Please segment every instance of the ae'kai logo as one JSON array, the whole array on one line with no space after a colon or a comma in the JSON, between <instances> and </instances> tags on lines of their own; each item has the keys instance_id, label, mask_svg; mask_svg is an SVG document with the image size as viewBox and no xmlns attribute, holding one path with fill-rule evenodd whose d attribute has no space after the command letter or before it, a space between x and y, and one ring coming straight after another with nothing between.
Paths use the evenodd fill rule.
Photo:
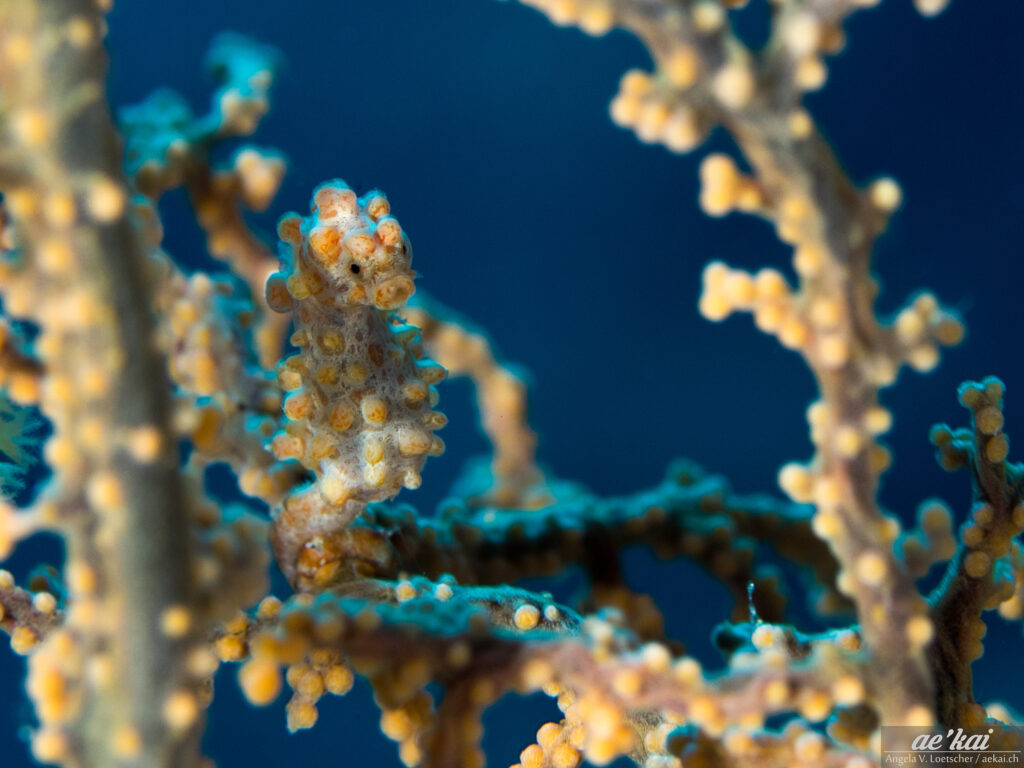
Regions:
<instances>
[{"instance_id":1,"label":"ae'kai logo","mask_svg":"<svg viewBox=\"0 0 1024 768\"><path fill-rule=\"evenodd\" d=\"M907 727L882 727L882 768L933 765L1024 765L1024 728L995 724L987 725L977 728L949 728L946 732Z\"/></svg>"}]
</instances>

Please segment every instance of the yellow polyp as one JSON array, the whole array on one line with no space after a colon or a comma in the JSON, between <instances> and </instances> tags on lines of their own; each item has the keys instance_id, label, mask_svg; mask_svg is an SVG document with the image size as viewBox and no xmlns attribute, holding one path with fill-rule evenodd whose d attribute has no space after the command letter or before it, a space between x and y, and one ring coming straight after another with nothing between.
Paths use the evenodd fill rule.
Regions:
<instances>
[{"instance_id":1,"label":"yellow polyp","mask_svg":"<svg viewBox=\"0 0 1024 768\"><path fill-rule=\"evenodd\" d=\"M751 635L751 642L753 646L759 650L765 650L778 644L784 639L781 630L773 625L765 624L760 624Z\"/></svg>"},{"instance_id":2,"label":"yellow polyp","mask_svg":"<svg viewBox=\"0 0 1024 768\"><path fill-rule=\"evenodd\" d=\"M747 106L754 94L756 86L756 82L750 68L745 64L734 62L726 65L715 73L711 81L712 92L719 101L728 109L741 109Z\"/></svg>"},{"instance_id":3,"label":"yellow polyp","mask_svg":"<svg viewBox=\"0 0 1024 768\"><path fill-rule=\"evenodd\" d=\"M363 450L363 457L366 462L370 464L376 464L384 458L385 452L385 447L383 442L378 439L368 439L364 445Z\"/></svg>"},{"instance_id":4,"label":"yellow polyp","mask_svg":"<svg viewBox=\"0 0 1024 768\"><path fill-rule=\"evenodd\" d=\"M330 365L320 366L316 374L316 379L320 384L329 386L335 383L339 377L337 367Z\"/></svg>"},{"instance_id":5,"label":"yellow polyp","mask_svg":"<svg viewBox=\"0 0 1024 768\"><path fill-rule=\"evenodd\" d=\"M797 63L794 72L794 82L801 91L813 91L822 87L827 79L828 71L822 59L816 56L806 56Z\"/></svg>"},{"instance_id":6,"label":"yellow polyp","mask_svg":"<svg viewBox=\"0 0 1024 768\"><path fill-rule=\"evenodd\" d=\"M39 592L33 595L32 602L33 608L38 611L45 614L52 614L56 611L57 605L57 600L50 592Z\"/></svg>"},{"instance_id":7,"label":"yellow polyp","mask_svg":"<svg viewBox=\"0 0 1024 768\"><path fill-rule=\"evenodd\" d=\"M700 167L701 187L700 203L706 214L714 216L722 216L729 212L734 206L739 187L740 177L734 162L728 156L721 154L713 154L704 159Z\"/></svg>"},{"instance_id":8,"label":"yellow polyp","mask_svg":"<svg viewBox=\"0 0 1024 768\"><path fill-rule=\"evenodd\" d=\"M578 25L585 33L595 36L605 35L613 27L615 20L615 15L610 5L594 2L583 7L578 19Z\"/></svg>"},{"instance_id":9,"label":"yellow polyp","mask_svg":"<svg viewBox=\"0 0 1024 768\"><path fill-rule=\"evenodd\" d=\"M779 340L782 345L790 349L799 349L805 346L808 342L810 338L810 332L807 326L798 320L793 319L782 324L778 331Z\"/></svg>"},{"instance_id":10,"label":"yellow polyp","mask_svg":"<svg viewBox=\"0 0 1024 768\"><path fill-rule=\"evenodd\" d=\"M630 698L637 696L640 692L642 688L643 682L642 678L638 671L634 669L622 669L615 673L611 680L611 688L618 695L623 697Z\"/></svg>"},{"instance_id":11,"label":"yellow polyp","mask_svg":"<svg viewBox=\"0 0 1024 768\"><path fill-rule=\"evenodd\" d=\"M864 436L859 429L850 425L844 425L837 430L835 443L836 447L840 454L846 458L852 458L856 456L864 446L865 442Z\"/></svg>"},{"instance_id":12,"label":"yellow polyp","mask_svg":"<svg viewBox=\"0 0 1024 768\"><path fill-rule=\"evenodd\" d=\"M37 257L42 268L51 273L57 274L70 268L73 263L73 250L70 242L66 239L54 237L43 242L37 250Z\"/></svg>"},{"instance_id":13,"label":"yellow polyp","mask_svg":"<svg viewBox=\"0 0 1024 768\"><path fill-rule=\"evenodd\" d=\"M164 720L173 731L183 731L192 727L198 719L200 708L195 695L189 691L179 690L170 694L164 703L163 710Z\"/></svg>"},{"instance_id":14,"label":"yellow polyp","mask_svg":"<svg viewBox=\"0 0 1024 768\"><path fill-rule=\"evenodd\" d=\"M733 306L746 309L757 299L757 293L753 278L748 273L736 270L732 272L726 277L722 290Z\"/></svg>"},{"instance_id":15,"label":"yellow polyp","mask_svg":"<svg viewBox=\"0 0 1024 768\"><path fill-rule=\"evenodd\" d=\"M69 192L53 192L45 199L43 205L43 215L52 226L62 229L70 227L75 221L78 215L78 209L73 195Z\"/></svg>"},{"instance_id":16,"label":"yellow polyp","mask_svg":"<svg viewBox=\"0 0 1024 768\"><path fill-rule=\"evenodd\" d=\"M935 717L932 711L927 707L923 705L919 705L909 709L904 716L901 724L919 728L925 728L930 727L935 724ZM968 725L968 727L977 727L981 722L976 722ZM961 722L968 724L968 718L964 718Z\"/></svg>"},{"instance_id":17,"label":"yellow polyp","mask_svg":"<svg viewBox=\"0 0 1024 768\"><path fill-rule=\"evenodd\" d=\"M300 300L308 298L311 294L310 287L305 277L300 274L294 274L287 278L286 285L288 291L293 298Z\"/></svg>"},{"instance_id":18,"label":"yellow polyp","mask_svg":"<svg viewBox=\"0 0 1024 768\"><path fill-rule=\"evenodd\" d=\"M386 402L382 398L372 396L363 399L360 405L363 418L368 422L372 424L381 424L388 419L388 407Z\"/></svg>"},{"instance_id":19,"label":"yellow polyp","mask_svg":"<svg viewBox=\"0 0 1024 768\"><path fill-rule=\"evenodd\" d=\"M361 262L369 258L374 252L376 245L372 236L366 232L359 232L348 235L343 242L343 248L350 253L353 259Z\"/></svg>"},{"instance_id":20,"label":"yellow polyp","mask_svg":"<svg viewBox=\"0 0 1024 768\"><path fill-rule=\"evenodd\" d=\"M538 730L536 736L538 744L546 751L550 751L562 734L562 727L556 723L550 722L542 726Z\"/></svg>"},{"instance_id":21,"label":"yellow polyp","mask_svg":"<svg viewBox=\"0 0 1024 768\"><path fill-rule=\"evenodd\" d=\"M87 488L87 496L91 505L96 509L107 511L120 508L124 502L123 488L119 479L112 472L98 472L90 479Z\"/></svg>"},{"instance_id":22,"label":"yellow polyp","mask_svg":"<svg viewBox=\"0 0 1024 768\"><path fill-rule=\"evenodd\" d=\"M72 560L67 562L65 569L65 577L68 588L72 593L85 594L91 593L95 591L97 583L97 578L95 570L88 564L80 560Z\"/></svg>"},{"instance_id":23,"label":"yellow polyp","mask_svg":"<svg viewBox=\"0 0 1024 768\"><path fill-rule=\"evenodd\" d=\"M397 277L381 285L374 294L374 301L376 306L381 309L394 309L402 305L414 293L414 287L412 281L405 277Z\"/></svg>"},{"instance_id":24,"label":"yellow polyp","mask_svg":"<svg viewBox=\"0 0 1024 768\"><path fill-rule=\"evenodd\" d=\"M440 583L434 588L434 597L441 602L445 602L449 600L453 597L454 593L452 589L448 584Z\"/></svg>"},{"instance_id":25,"label":"yellow polyp","mask_svg":"<svg viewBox=\"0 0 1024 768\"><path fill-rule=\"evenodd\" d=\"M334 695L344 695L350 691L354 683L354 678L353 674L349 668L343 665L334 665L328 670L324 676L324 683L327 691Z\"/></svg>"},{"instance_id":26,"label":"yellow polyp","mask_svg":"<svg viewBox=\"0 0 1024 768\"><path fill-rule=\"evenodd\" d=\"M798 760L810 765L817 764L825 754L826 744L824 737L820 734L814 731L805 733L798 737L794 743L794 752Z\"/></svg>"},{"instance_id":27,"label":"yellow polyp","mask_svg":"<svg viewBox=\"0 0 1024 768\"><path fill-rule=\"evenodd\" d=\"M308 395L301 393L288 395L284 403L284 411L288 418L295 421L305 419L312 415L313 411L313 407L312 402Z\"/></svg>"},{"instance_id":28,"label":"yellow polyp","mask_svg":"<svg viewBox=\"0 0 1024 768\"><path fill-rule=\"evenodd\" d=\"M833 683L831 692L833 697L837 703L843 706L855 706L861 703L864 699L866 695L865 687L862 681L858 677L848 674L840 677Z\"/></svg>"},{"instance_id":29,"label":"yellow polyp","mask_svg":"<svg viewBox=\"0 0 1024 768\"><path fill-rule=\"evenodd\" d=\"M10 645L12 650L19 655L27 655L35 648L39 641L38 637L32 629L26 626L18 626L11 632L10 639Z\"/></svg>"},{"instance_id":30,"label":"yellow polyp","mask_svg":"<svg viewBox=\"0 0 1024 768\"><path fill-rule=\"evenodd\" d=\"M638 122L642 103L638 97L627 93L622 93L615 97L611 102L609 106L609 115L612 121L617 125L624 128L629 128L634 126Z\"/></svg>"},{"instance_id":31,"label":"yellow polyp","mask_svg":"<svg viewBox=\"0 0 1024 768\"><path fill-rule=\"evenodd\" d=\"M715 0L701 0L694 4L692 12L694 25L698 31L704 34L711 34L719 30L725 22L725 12L721 4Z\"/></svg>"},{"instance_id":32,"label":"yellow polyp","mask_svg":"<svg viewBox=\"0 0 1024 768\"><path fill-rule=\"evenodd\" d=\"M422 479L420 474L414 470L408 469L403 476L402 483L403 487L409 490L415 490L419 488L422 483Z\"/></svg>"},{"instance_id":33,"label":"yellow polyp","mask_svg":"<svg viewBox=\"0 0 1024 768\"><path fill-rule=\"evenodd\" d=\"M313 439L309 447L309 456L312 461L318 462L332 457L337 454L337 448L330 436L318 434Z\"/></svg>"},{"instance_id":34,"label":"yellow polyp","mask_svg":"<svg viewBox=\"0 0 1024 768\"><path fill-rule=\"evenodd\" d=\"M514 623L517 628L524 631L532 629L538 625L541 615L539 609L532 605L528 604L524 604L516 609L513 618Z\"/></svg>"},{"instance_id":35,"label":"yellow polyp","mask_svg":"<svg viewBox=\"0 0 1024 768\"><path fill-rule=\"evenodd\" d=\"M532 744L524 749L520 754L519 758L522 768L543 768L544 762L544 752L538 744Z\"/></svg>"},{"instance_id":36,"label":"yellow polyp","mask_svg":"<svg viewBox=\"0 0 1024 768\"><path fill-rule=\"evenodd\" d=\"M745 731L739 730L731 730L725 734L723 741L723 745L726 751L731 755L738 757L753 753L755 749L754 741L751 735Z\"/></svg>"},{"instance_id":37,"label":"yellow polyp","mask_svg":"<svg viewBox=\"0 0 1024 768\"><path fill-rule=\"evenodd\" d=\"M880 474L884 472L891 466L892 458L891 452L884 445L875 444L868 446L868 464L871 471L876 474Z\"/></svg>"},{"instance_id":38,"label":"yellow polyp","mask_svg":"<svg viewBox=\"0 0 1024 768\"><path fill-rule=\"evenodd\" d=\"M822 691L817 692L810 692L801 699L799 706L799 710L801 715L811 722L819 722L825 719L831 711L832 707L832 702L830 696Z\"/></svg>"},{"instance_id":39,"label":"yellow polyp","mask_svg":"<svg viewBox=\"0 0 1024 768\"><path fill-rule=\"evenodd\" d=\"M914 616L906 622L905 634L907 639L914 647L919 649L924 647L931 641L934 636L934 625L930 618L926 616Z\"/></svg>"},{"instance_id":40,"label":"yellow polyp","mask_svg":"<svg viewBox=\"0 0 1024 768\"><path fill-rule=\"evenodd\" d=\"M109 223L115 221L121 217L125 211L127 200L125 191L121 185L113 179L100 177L91 181L87 187L85 201L86 209L93 218L102 223Z\"/></svg>"},{"instance_id":41,"label":"yellow polyp","mask_svg":"<svg viewBox=\"0 0 1024 768\"><path fill-rule=\"evenodd\" d=\"M387 481L388 469L385 464L380 463L375 465L366 467L363 473L364 480L367 486L372 489L379 488Z\"/></svg>"},{"instance_id":42,"label":"yellow polyp","mask_svg":"<svg viewBox=\"0 0 1024 768\"><path fill-rule=\"evenodd\" d=\"M287 715L287 728L291 733L312 728L315 724L318 717L318 713L315 705L305 701L293 699L288 705L286 709Z\"/></svg>"},{"instance_id":43,"label":"yellow polyp","mask_svg":"<svg viewBox=\"0 0 1024 768\"><path fill-rule=\"evenodd\" d=\"M302 387L302 379L301 375L294 371L283 368L278 368L277 375L278 382L284 391L289 392L297 390Z\"/></svg>"},{"instance_id":44,"label":"yellow polyp","mask_svg":"<svg viewBox=\"0 0 1024 768\"><path fill-rule=\"evenodd\" d=\"M755 276L755 285L757 292L757 298L759 302L783 301L790 296L790 289L784 277L778 270L767 268L758 271Z\"/></svg>"},{"instance_id":45,"label":"yellow polyp","mask_svg":"<svg viewBox=\"0 0 1024 768\"><path fill-rule=\"evenodd\" d=\"M911 349L907 355L907 361L911 367L920 372L928 372L934 369L939 363L939 354L937 348L931 344L921 344Z\"/></svg>"},{"instance_id":46,"label":"yellow polyp","mask_svg":"<svg viewBox=\"0 0 1024 768\"><path fill-rule=\"evenodd\" d=\"M892 423L892 417L889 411L879 406L874 406L865 413L863 420L864 427L869 434L877 436L886 433L891 429Z\"/></svg>"},{"instance_id":47,"label":"yellow polyp","mask_svg":"<svg viewBox=\"0 0 1024 768\"><path fill-rule=\"evenodd\" d=\"M367 212L371 219L377 221L390 212L390 206L386 198L382 195L377 195L369 200L366 205Z\"/></svg>"},{"instance_id":48,"label":"yellow polyp","mask_svg":"<svg viewBox=\"0 0 1024 768\"><path fill-rule=\"evenodd\" d=\"M190 630L192 623L192 617L187 607L180 605L173 605L164 610L161 615L160 620L161 631L168 637L175 638L180 638L185 636Z\"/></svg>"},{"instance_id":49,"label":"yellow polyp","mask_svg":"<svg viewBox=\"0 0 1024 768\"><path fill-rule=\"evenodd\" d=\"M355 413L351 406L345 403L339 403L332 408L329 418L329 423L332 429L343 432L351 427L355 419Z\"/></svg>"},{"instance_id":50,"label":"yellow polyp","mask_svg":"<svg viewBox=\"0 0 1024 768\"><path fill-rule=\"evenodd\" d=\"M217 639L214 644L214 649L217 656L220 660L226 662L237 661L244 657L246 651L245 644L241 638L235 636L227 635Z\"/></svg>"},{"instance_id":51,"label":"yellow polyp","mask_svg":"<svg viewBox=\"0 0 1024 768\"><path fill-rule=\"evenodd\" d=\"M38 147L44 145L50 138L53 133L54 126L50 118L41 110L29 107L15 111L11 117L11 123L18 140L31 147ZM17 44L13 47L8 45L6 52L9 57L12 50L18 52Z\"/></svg>"},{"instance_id":52,"label":"yellow polyp","mask_svg":"<svg viewBox=\"0 0 1024 768\"><path fill-rule=\"evenodd\" d=\"M651 76L647 73L637 69L633 69L627 71L620 79L619 87L621 92L632 95L639 96L643 96L653 89L654 82Z\"/></svg>"},{"instance_id":53,"label":"yellow polyp","mask_svg":"<svg viewBox=\"0 0 1024 768\"><path fill-rule=\"evenodd\" d=\"M61 762L66 758L68 750L68 742L66 737L59 729L44 727L33 735L31 744L32 754L40 762L46 764L56 764Z\"/></svg>"},{"instance_id":54,"label":"yellow polyp","mask_svg":"<svg viewBox=\"0 0 1024 768\"><path fill-rule=\"evenodd\" d=\"M321 225L313 228L309 235L309 242L317 261L327 268L337 262L341 249L341 241L340 232L332 226Z\"/></svg>"},{"instance_id":55,"label":"yellow polyp","mask_svg":"<svg viewBox=\"0 0 1024 768\"><path fill-rule=\"evenodd\" d=\"M671 113L668 105L660 101L649 100L640 107L635 127L638 138L646 142L656 142L662 137L664 129L669 119Z\"/></svg>"},{"instance_id":56,"label":"yellow polyp","mask_svg":"<svg viewBox=\"0 0 1024 768\"><path fill-rule=\"evenodd\" d=\"M687 89L696 83L700 72L700 61L699 56L693 47L684 45L674 50L661 65L662 71L673 86L680 89Z\"/></svg>"},{"instance_id":57,"label":"yellow polyp","mask_svg":"<svg viewBox=\"0 0 1024 768\"><path fill-rule=\"evenodd\" d=\"M336 355L342 353L345 347L343 336L335 331L325 331L317 335L316 340L317 345L320 350L329 355Z\"/></svg>"},{"instance_id":58,"label":"yellow polyp","mask_svg":"<svg viewBox=\"0 0 1024 768\"><path fill-rule=\"evenodd\" d=\"M305 448L304 441L298 437L284 433L280 433L274 436L271 447L275 456L280 460L295 459L301 459L305 452Z\"/></svg>"},{"instance_id":59,"label":"yellow polyp","mask_svg":"<svg viewBox=\"0 0 1024 768\"><path fill-rule=\"evenodd\" d=\"M356 386L360 385L365 381L367 374L366 368L361 363L351 363L345 366L343 373L345 380L349 383Z\"/></svg>"},{"instance_id":60,"label":"yellow polyp","mask_svg":"<svg viewBox=\"0 0 1024 768\"><path fill-rule=\"evenodd\" d=\"M787 464L779 471L778 482L780 487L795 501L799 503L805 503L811 501L814 497L814 475L805 467L798 464Z\"/></svg>"},{"instance_id":61,"label":"yellow polyp","mask_svg":"<svg viewBox=\"0 0 1024 768\"><path fill-rule=\"evenodd\" d=\"M275 311L280 312L285 312L291 309L293 302L293 298L288 288L287 282L285 278L279 274L275 274L268 278L266 285L266 295L268 306Z\"/></svg>"},{"instance_id":62,"label":"yellow polyp","mask_svg":"<svg viewBox=\"0 0 1024 768\"><path fill-rule=\"evenodd\" d=\"M887 213L891 213L899 207L902 201L902 192L896 181L890 178L883 178L874 182L869 189L869 197L873 205L879 209Z\"/></svg>"},{"instance_id":63,"label":"yellow polyp","mask_svg":"<svg viewBox=\"0 0 1024 768\"><path fill-rule=\"evenodd\" d=\"M1007 458L1009 451L1009 442L1005 435L1001 434L997 434L987 440L984 446L984 455L987 462L994 463L1001 463Z\"/></svg>"},{"instance_id":64,"label":"yellow polyp","mask_svg":"<svg viewBox=\"0 0 1024 768\"><path fill-rule=\"evenodd\" d=\"M710 294L706 292L701 296L698 307L702 316L711 321L718 322L728 317L732 313L733 307L724 296L720 294Z\"/></svg>"},{"instance_id":65,"label":"yellow polyp","mask_svg":"<svg viewBox=\"0 0 1024 768\"><path fill-rule=\"evenodd\" d=\"M858 579L863 583L872 587L877 587L885 581L889 574L888 566L884 558L878 553L869 551L862 554L856 559L855 566Z\"/></svg>"},{"instance_id":66,"label":"yellow polyp","mask_svg":"<svg viewBox=\"0 0 1024 768\"><path fill-rule=\"evenodd\" d=\"M111 740L111 748L114 754L118 757L125 760L130 760L135 758L141 753L142 745L142 740L141 735L136 727L129 725L121 725L115 728Z\"/></svg>"},{"instance_id":67,"label":"yellow polyp","mask_svg":"<svg viewBox=\"0 0 1024 768\"><path fill-rule=\"evenodd\" d=\"M968 554L964 559L963 565L964 571L970 578L979 579L985 577L990 571L992 567L992 559L987 553L976 551Z\"/></svg>"},{"instance_id":68,"label":"yellow polyp","mask_svg":"<svg viewBox=\"0 0 1024 768\"><path fill-rule=\"evenodd\" d=\"M824 366L828 368L839 368L847 363L849 356L849 345L847 339L838 334L826 334L819 337L818 344L818 353Z\"/></svg>"},{"instance_id":69,"label":"yellow polyp","mask_svg":"<svg viewBox=\"0 0 1024 768\"><path fill-rule=\"evenodd\" d=\"M394 219L388 218L379 223L376 230L376 236L383 246L395 247L402 241L402 229L398 222Z\"/></svg>"},{"instance_id":70,"label":"yellow polyp","mask_svg":"<svg viewBox=\"0 0 1024 768\"><path fill-rule=\"evenodd\" d=\"M295 689L296 693L306 699L311 701L315 701L321 697L325 690L324 680L321 674L311 669L301 676Z\"/></svg>"},{"instance_id":71,"label":"yellow polyp","mask_svg":"<svg viewBox=\"0 0 1024 768\"><path fill-rule=\"evenodd\" d=\"M946 316L939 320L933 330L934 335L937 341L942 344L948 346L954 346L958 344L963 340L965 333L964 325L957 318L950 316Z\"/></svg>"},{"instance_id":72,"label":"yellow polyp","mask_svg":"<svg viewBox=\"0 0 1024 768\"><path fill-rule=\"evenodd\" d=\"M349 498L351 490L349 486L341 478L335 477L324 477L320 479L318 486L320 492L327 501L337 506L341 505Z\"/></svg>"}]
</instances>

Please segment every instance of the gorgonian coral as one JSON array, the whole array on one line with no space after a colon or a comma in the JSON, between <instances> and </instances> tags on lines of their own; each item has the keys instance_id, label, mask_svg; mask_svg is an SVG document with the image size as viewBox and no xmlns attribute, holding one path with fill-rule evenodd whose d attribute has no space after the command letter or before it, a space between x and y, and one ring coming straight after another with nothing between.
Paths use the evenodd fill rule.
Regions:
<instances>
[{"instance_id":1,"label":"gorgonian coral","mask_svg":"<svg viewBox=\"0 0 1024 768\"><path fill-rule=\"evenodd\" d=\"M545 474L536 459L523 378L497 356L488 338L432 299L414 299L411 244L384 195L329 181L314 190L312 213L281 218L282 258L247 226L244 213L270 207L286 169L281 153L245 145L225 154L232 139L250 135L266 112L281 56L237 34L217 38L208 61L217 86L209 113L196 117L181 97L167 90L123 111L116 129L104 96L103 8L88 0L0 5L0 175L5 327L0 351L0 384L18 405L37 405L52 427L43 452L51 473L25 504L0 507L0 555L37 530L60 535L67 553L60 573L41 573L23 588L0 571L0 620L16 652L30 656L27 688L38 718L31 749L39 761L69 765L200 765L199 741L217 667L237 661L240 689L255 706L271 703L288 684L287 728L313 727L322 696L347 694L358 674L372 685L384 731L406 765L481 766L482 712L508 691L544 691L562 710L519 755L522 768L568 768L627 756L644 766L870 766L880 751L880 726L978 725L1013 713L974 700L970 666L981 656L985 610L1015 621L1022 614L1024 500L1003 427L1003 385L993 377L961 388L972 427L932 431L944 468L970 467L975 501L958 538L949 508L928 502L910 532L878 504L878 485L891 457L880 441L893 420L878 398L904 365L926 372L964 335L960 320L929 294L916 295L890 322L877 317L870 257L902 194L890 178L860 187L845 174L802 101L826 80L825 57L842 49L845 18L867 2L782 0L772 3L769 43L755 51L732 31L729 1L534 0L551 19L598 35L618 26L634 33L652 54L654 71L626 73L610 110L615 122L676 152L695 150L715 125L731 135L740 158L716 151L701 162L701 207L713 217L736 211L759 215L792 250L795 283L770 266L753 273L713 263L705 270L700 312L716 322L739 310L807 362L821 394L807 411L814 457L782 468L778 481L792 501L734 494L725 480L679 461L654 488L613 499ZM666 633L661 608L624 578L623 551L635 546L690 560L727 586L735 604L714 638L728 664L709 672ZM443 452L437 389L446 371L471 379L493 456L470 473L435 518L392 502L400 490L419 487L426 458ZM163 246L160 197L184 186L210 253L228 272L190 274ZM778 575L759 567L768 551L803 573L819 613L855 617L831 631L804 632L788 624ZM572 606L512 583L575 569L585 574L585 590ZM230 469L244 502L226 504L212 492L210 475L221 464ZM930 595L915 584L932 565L948 561L946 577ZM293 591L267 595L270 553ZM18 414L7 447L17 453L26 432ZM920 0L921 11L936 14L943 3Z\"/></svg>"}]
</instances>

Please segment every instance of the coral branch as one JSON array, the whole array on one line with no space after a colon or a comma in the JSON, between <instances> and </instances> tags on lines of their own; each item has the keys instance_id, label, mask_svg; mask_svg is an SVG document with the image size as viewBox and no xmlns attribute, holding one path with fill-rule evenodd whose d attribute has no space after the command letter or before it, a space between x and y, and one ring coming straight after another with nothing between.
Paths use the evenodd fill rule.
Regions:
<instances>
[{"instance_id":1,"label":"coral branch","mask_svg":"<svg viewBox=\"0 0 1024 768\"><path fill-rule=\"evenodd\" d=\"M1014 597L1020 588L1020 545L1012 540L1024 530L1024 500L1021 487L1024 480L1021 467L1007 462L1009 444L1003 429L1003 384L992 376L980 382L967 382L960 387L959 402L972 412L972 428L953 431L943 424L933 428L931 438L938 448L940 464L949 471L967 465L973 476L974 498L970 519L960 531L961 545L949 565L944 582L931 597L936 635L933 664L940 693L939 715L941 723L980 725L986 717L985 709L973 699L971 664L983 655L982 639L986 631L981 612L1006 606L1012 613Z\"/></svg>"},{"instance_id":2,"label":"coral branch","mask_svg":"<svg viewBox=\"0 0 1024 768\"><path fill-rule=\"evenodd\" d=\"M167 390L151 337L152 327L141 243L128 217L119 146L102 94L106 60L101 44L102 19L92 1L61 0L55 2L6 4L0 11L0 36L5 57L0 66L5 145L19 150L16 158L5 158L0 177L25 263L14 266L6 297L10 312L31 317L42 328L38 348L47 372L40 405L56 429L47 451L56 473L41 503L57 510L49 515L68 539L69 594L78 608L93 605L93 620L79 619L57 644L53 636L33 658L65 665L70 648L80 659L104 659L111 674L102 680L64 678L75 693L68 711L39 710L43 725L32 743L37 757L48 762L103 764L109 761L119 733L134 734L127 757L149 765L190 765L196 756L201 720L183 670L187 644L160 631L160 616L171 607L192 605L185 514L173 443L169 438ZM130 437L139 434L151 435L152 450L139 454L129 450Z\"/></svg>"},{"instance_id":3,"label":"coral branch","mask_svg":"<svg viewBox=\"0 0 1024 768\"><path fill-rule=\"evenodd\" d=\"M452 312L434 300L418 296L413 305L404 310L408 321L421 329L423 343L428 353L446 369L450 376L468 376L475 386L482 427L493 447L489 476L467 478L473 487L459 489L474 507L488 506L505 509L539 509L553 502L554 498L541 470L536 463L536 436L527 421L526 383L516 373L496 360L490 344L483 332L469 330L466 323L455 319Z\"/></svg>"},{"instance_id":4,"label":"coral branch","mask_svg":"<svg viewBox=\"0 0 1024 768\"><path fill-rule=\"evenodd\" d=\"M21 654L28 654L61 623L62 616L56 609L56 600L47 593L48 597L37 599L29 592L16 586L12 575L6 571L0 571L0 628L11 636L12 649Z\"/></svg>"},{"instance_id":5,"label":"coral branch","mask_svg":"<svg viewBox=\"0 0 1024 768\"><path fill-rule=\"evenodd\" d=\"M172 90L159 90L139 104L121 110L121 125L125 134L127 171L136 188L155 202L168 190L185 185L200 225L205 231L210 254L227 262L247 284L259 312L255 344L262 367L272 368L283 354L288 319L269 310L265 303L265 282L278 263L273 251L250 231L242 216L242 206L256 212L265 210L275 196L285 169L281 154L246 146L238 150L227 168L212 168L210 154L227 138L250 135L269 107L268 95L281 61L277 50L236 34L222 34L213 42L206 65L218 84L209 113L195 118L184 99Z\"/></svg>"},{"instance_id":6,"label":"coral branch","mask_svg":"<svg viewBox=\"0 0 1024 768\"><path fill-rule=\"evenodd\" d=\"M452 505L443 510L439 519L420 518L406 510L372 505L357 525L386 533L391 543L371 572L387 579L414 568L432 577L449 572L465 583L494 584L556 573L570 564L586 564L595 583L615 583L616 567L597 543L611 542L612 554L638 544L651 548L659 557L688 556L728 586L735 600L733 614L735 620L748 619L748 585L755 583L754 604L762 618L781 619L784 602L773 574L753 570L754 542L764 543L813 572L824 591L818 605L835 613L849 604L831 588L836 566L826 547L811 532L809 510L760 497L735 497L721 477L708 476L691 463L678 463L660 487L621 499L598 499L578 489L559 491L560 502L543 510L473 510Z\"/></svg>"},{"instance_id":7,"label":"coral branch","mask_svg":"<svg viewBox=\"0 0 1024 768\"><path fill-rule=\"evenodd\" d=\"M937 365L937 343L956 343L963 334L958 322L926 297L903 312L893 328L882 327L873 310L876 285L868 273L873 243L900 200L899 188L887 179L862 192L849 180L802 105L802 92L821 86L826 73L820 57L840 46L837 24L849 7L835 7L829 20L814 15L824 10L783 3L772 16L772 35L764 55L755 55L732 33L725 5L711 0L680 4L649 0L585 0L579 3L531 0L558 23L575 23L595 35L617 25L633 31L647 46L656 64L656 74L628 73L612 106L613 120L635 129L641 140L662 142L678 152L696 148L711 125L720 124L730 133L755 175L746 178L728 157L714 154L703 162L701 203L715 217L740 209L772 220L780 239L795 247L794 264L800 277L799 290L793 291L779 272L766 268L755 277L714 264L707 269L700 311L711 320L721 320L737 309L753 311L758 326L803 354L818 383L822 398L810 414L817 453L810 469L791 465L780 474L781 485L798 502L814 501L819 510L814 530L829 542L843 568L838 585L856 603L866 641L877 658L876 672L887 681L879 705L888 724L932 721L932 687L922 648L910 631L928 609L890 547L899 526L882 515L876 500L878 478L888 464L888 454L873 438L885 430L889 415L878 406L877 391L893 382L903 362L925 371Z\"/></svg>"}]
</instances>

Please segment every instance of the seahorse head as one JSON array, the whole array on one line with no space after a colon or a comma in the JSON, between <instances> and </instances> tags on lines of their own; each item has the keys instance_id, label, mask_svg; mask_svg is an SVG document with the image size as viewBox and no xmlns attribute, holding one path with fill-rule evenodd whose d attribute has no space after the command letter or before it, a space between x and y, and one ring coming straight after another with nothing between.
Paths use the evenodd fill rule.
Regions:
<instances>
[{"instance_id":1,"label":"seahorse head","mask_svg":"<svg viewBox=\"0 0 1024 768\"><path fill-rule=\"evenodd\" d=\"M389 311L401 307L414 291L414 274L410 267L412 252L410 243L397 220L391 214L387 198L380 191L372 191L360 197L340 179L318 186L313 196L311 216L304 218L291 213L281 220L278 229L281 239L291 247L292 268L287 289L296 298L304 298L303 293L317 297L340 308L363 305Z\"/></svg>"}]
</instances>

